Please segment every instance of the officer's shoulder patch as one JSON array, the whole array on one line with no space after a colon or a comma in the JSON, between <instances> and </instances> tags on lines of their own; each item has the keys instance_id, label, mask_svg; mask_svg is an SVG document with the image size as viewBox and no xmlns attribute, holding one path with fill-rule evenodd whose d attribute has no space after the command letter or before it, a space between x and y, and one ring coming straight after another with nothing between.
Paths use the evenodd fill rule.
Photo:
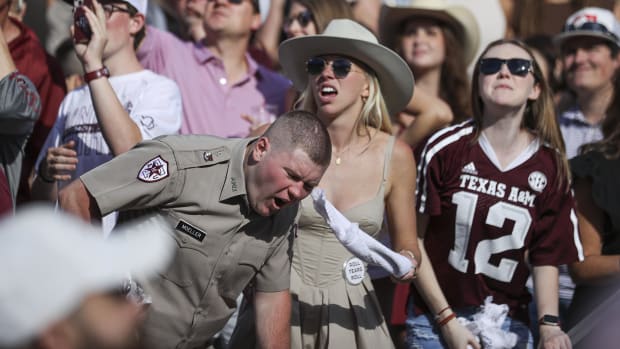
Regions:
<instances>
[{"instance_id":1,"label":"officer's shoulder patch","mask_svg":"<svg viewBox=\"0 0 620 349\"><path fill-rule=\"evenodd\" d=\"M158 156L150 160L143 165L138 174L137 178L142 181L147 183L156 182L161 180L169 176L168 167L168 162L158 155Z\"/></svg>"}]
</instances>

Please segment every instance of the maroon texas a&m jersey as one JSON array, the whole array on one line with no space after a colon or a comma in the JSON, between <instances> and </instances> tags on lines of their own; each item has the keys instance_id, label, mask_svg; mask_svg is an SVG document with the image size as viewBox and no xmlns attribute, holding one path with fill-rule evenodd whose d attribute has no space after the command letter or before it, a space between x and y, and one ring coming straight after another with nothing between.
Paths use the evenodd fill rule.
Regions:
<instances>
[{"instance_id":1,"label":"maroon texas a&m jersey","mask_svg":"<svg viewBox=\"0 0 620 349\"><path fill-rule=\"evenodd\" d=\"M469 121L440 131L430 137L422 151L418 167L417 202L419 212L430 216L424 241L425 247L441 288L452 307L481 306L487 296L493 296L494 303L509 305L511 315L527 323L527 306L531 298L525 286L529 273L526 255L533 266L567 264L583 258L577 227L572 194L564 188L558 188L554 150L535 141L511 164L502 171L493 151L483 135L476 141L474 121ZM422 298L416 294L414 298L419 311L426 311Z\"/></svg>"}]
</instances>

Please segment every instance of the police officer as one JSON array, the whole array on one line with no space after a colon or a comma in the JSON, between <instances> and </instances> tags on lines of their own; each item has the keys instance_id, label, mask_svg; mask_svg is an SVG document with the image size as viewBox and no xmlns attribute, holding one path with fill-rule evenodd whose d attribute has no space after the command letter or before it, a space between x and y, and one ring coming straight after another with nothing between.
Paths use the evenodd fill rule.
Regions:
<instances>
[{"instance_id":1,"label":"police officer","mask_svg":"<svg viewBox=\"0 0 620 349\"><path fill-rule=\"evenodd\" d=\"M122 217L137 210L153 208L169 220L174 230L171 235L178 247L172 265L154 281L145 281L144 288L152 297L153 302L148 311L141 335L143 348L205 348L212 336L223 327L235 308L237 297L250 281L254 280L257 325L256 334L262 348L289 348L290 297L289 284L292 232L294 233L299 201L308 195L319 182L331 159L331 144L327 131L313 114L301 111L293 111L279 117L259 139L222 139L210 136L168 136L141 143L132 150L87 173L60 192L60 203L64 209L88 220L120 209Z\"/></svg>"}]
</instances>

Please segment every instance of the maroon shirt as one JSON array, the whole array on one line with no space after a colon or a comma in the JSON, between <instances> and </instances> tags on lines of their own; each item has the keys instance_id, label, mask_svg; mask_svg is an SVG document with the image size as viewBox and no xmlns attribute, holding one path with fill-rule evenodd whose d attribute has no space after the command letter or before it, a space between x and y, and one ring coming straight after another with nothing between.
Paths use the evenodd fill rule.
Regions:
<instances>
[{"instance_id":1,"label":"maroon shirt","mask_svg":"<svg viewBox=\"0 0 620 349\"><path fill-rule=\"evenodd\" d=\"M524 162L503 172L495 166L475 139L474 122L469 121L438 132L429 139L422 151L418 171L417 203L419 212L430 216L424 243L439 283L450 305L455 308L482 305L487 296L493 296L494 303L509 305L511 316L528 323L527 306L531 298L525 286L529 273L526 255L533 266L567 264L582 258L572 194L564 188L558 188L554 158L555 150L542 145ZM427 311L421 297L414 295L418 311Z\"/></svg>"},{"instance_id":2,"label":"maroon shirt","mask_svg":"<svg viewBox=\"0 0 620 349\"><path fill-rule=\"evenodd\" d=\"M12 212L13 208L13 203L9 187L7 178L2 167L0 167L0 219L6 214Z\"/></svg>"},{"instance_id":3,"label":"maroon shirt","mask_svg":"<svg viewBox=\"0 0 620 349\"><path fill-rule=\"evenodd\" d=\"M11 55L19 72L29 78L36 87L41 101L41 113L26 146L19 191L17 202L29 201L30 195L27 183L27 179L33 167L37 157L56 119L60 105L66 93L64 75L59 65L54 58L47 54L33 31L17 20L9 17L13 24L19 27L20 32L19 36L12 40L8 44Z\"/></svg>"}]
</instances>

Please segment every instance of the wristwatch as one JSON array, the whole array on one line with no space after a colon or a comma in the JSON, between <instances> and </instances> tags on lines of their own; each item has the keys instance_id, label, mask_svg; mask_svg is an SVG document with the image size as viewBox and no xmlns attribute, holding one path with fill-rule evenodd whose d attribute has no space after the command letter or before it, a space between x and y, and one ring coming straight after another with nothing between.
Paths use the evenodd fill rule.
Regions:
<instances>
[{"instance_id":1,"label":"wristwatch","mask_svg":"<svg viewBox=\"0 0 620 349\"><path fill-rule=\"evenodd\" d=\"M93 80L103 77L109 77L110 73L107 67L103 66L103 67L99 69L85 74L84 77L85 82L88 83Z\"/></svg>"},{"instance_id":2,"label":"wristwatch","mask_svg":"<svg viewBox=\"0 0 620 349\"><path fill-rule=\"evenodd\" d=\"M558 316L545 314L539 320L539 325L559 326L560 326L560 320Z\"/></svg>"}]
</instances>

